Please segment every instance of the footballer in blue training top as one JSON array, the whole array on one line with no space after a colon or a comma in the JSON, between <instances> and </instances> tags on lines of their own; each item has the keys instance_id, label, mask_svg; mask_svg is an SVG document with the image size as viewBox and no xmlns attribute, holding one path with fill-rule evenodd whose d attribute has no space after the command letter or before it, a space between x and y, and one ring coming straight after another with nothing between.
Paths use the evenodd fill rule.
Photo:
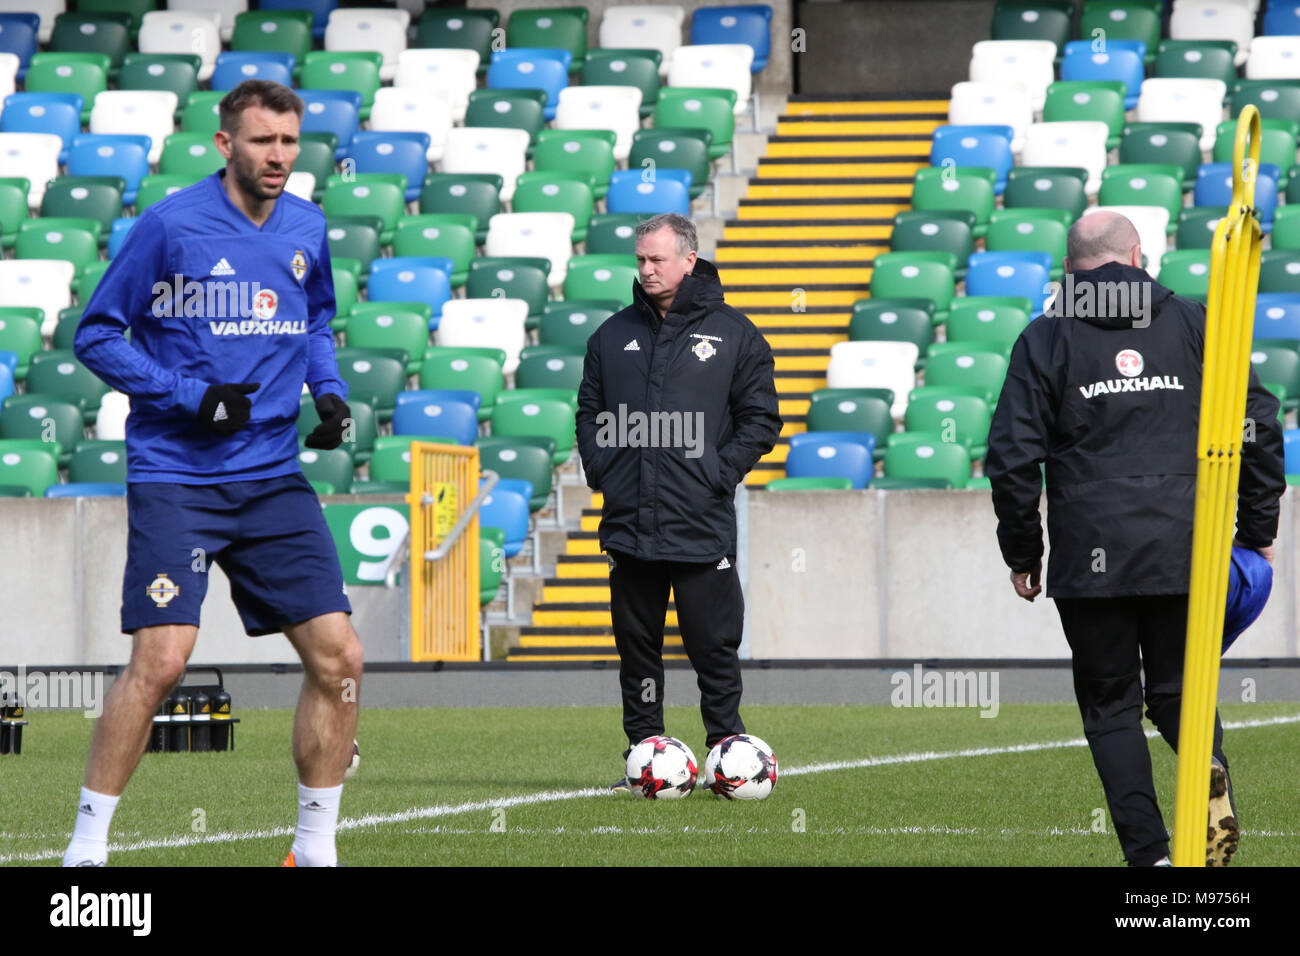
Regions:
<instances>
[{"instance_id":1,"label":"footballer in blue training top","mask_svg":"<svg viewBox=\"0 0 1300 956\"><path fill-rule=\"evenodd\" d=\"M283 191L297 156L303 102L287 86L256 80L243 83L221 100L214 144L227 160L226 168L164 199L141 214L84 310L74 344L79 359L113 388L127 394L128 534L121 627L133 636L131 662L113 687L93 736L74 834L64 865L104 865L108 827L119 796L143 753L154 713L181 676L195 642L210 561L223 568L244 627L251 636L284 632L302 659L306 673L292 740L299 774L299 825L285 866L335 865L334 835L344 773L354 745L361 653L336 551L317 498L299 467L297 421L304 382L322 421L305 440L309 448L336 449L351 423L346 384L339 378L330 323L335 305L324 214L317 206Z\"/></svg>"}]
</instances>

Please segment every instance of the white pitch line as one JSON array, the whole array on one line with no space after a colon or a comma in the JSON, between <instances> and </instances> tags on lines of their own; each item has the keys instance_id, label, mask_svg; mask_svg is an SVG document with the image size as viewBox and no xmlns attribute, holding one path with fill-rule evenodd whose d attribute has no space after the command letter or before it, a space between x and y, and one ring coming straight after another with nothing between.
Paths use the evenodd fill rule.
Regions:
<instances>
[{"instance_id":1,"label":"white pitch line","mask_svg":"<svg viewBox=\"0 0 1300 956\"><path fill-rule=\"evenodd\" d=\"M343 831L411 821L461 815L474 812L607 795L611 792L603 788L586 788L572 791L548 791L449 805L441 805L339 820L338 830ZM832 762L782 769L779 775L789 776L947 759L1035 752L1086 746L1085 738L950 751L931 751L866 758L854 761ZM122 844L111 844L108 851L112 854L151 849L166 849L284 837L293 835L294 827L277 827L248 831L232 831L143 840ZM62 850L44 850L0 855L0 864L41 862L62 857ZM1223 724L1225 729L1237 730L1300 723L1300 714ZM1147 731L1147 737L1158 736L1156 731Z\"/></svg>"}]
</instances>

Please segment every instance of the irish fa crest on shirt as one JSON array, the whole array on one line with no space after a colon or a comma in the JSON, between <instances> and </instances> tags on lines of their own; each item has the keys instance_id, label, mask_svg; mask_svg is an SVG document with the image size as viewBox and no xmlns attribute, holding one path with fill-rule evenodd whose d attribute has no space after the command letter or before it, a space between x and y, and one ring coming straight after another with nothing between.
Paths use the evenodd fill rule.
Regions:
<instances>
[{"instance_id":1,"label":"irish fa crest on shirt","mask_svg":"<svg viewBox=\"0 0 1300 956\"><path fill-rule=\"evenodd\" d=\"M147 595L152 599L159 608L163 608L179 595L179 587L164 573L160 572L146 590Z\"/></svg>"},{"instance_id":2,"label":"irish fa crest on shirt","mask_svg":"<svg viewBox=\"0 0 1300 956\"><path fill-rule=\"evenodd\" d=\"M699 333L692 333L692 337L699 340L691 347L691 351L701 362L705 362L710 358L717 354L717 350L713 343L722 341L720 337L706 335Z\"/></svg>"},{"instance_id":3,"label":"irish fa crest on shirt","mask_svg":"<svg viewBox=\"0 0 1300 956\"><path fill-rule=\"evenodd\" d=\"M298 281L302 282L307 272L307 263L304 255L301 250L295 250L293 257L290 264L292 272Z\"/></svg>"}]
</instances>

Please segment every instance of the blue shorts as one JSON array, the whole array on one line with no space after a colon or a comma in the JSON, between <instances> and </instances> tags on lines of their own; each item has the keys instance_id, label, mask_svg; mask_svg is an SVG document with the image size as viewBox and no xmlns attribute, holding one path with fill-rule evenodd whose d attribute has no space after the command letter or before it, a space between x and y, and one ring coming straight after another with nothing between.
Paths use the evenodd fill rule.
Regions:
<instances>
[{"instance_id":1,"label":"blue shorts","mask_svg":"<svg viewBox=\"0 0 1300 956\"><path fill-rule=\"evenodd\" d=\"M232 597L248 634L255 636L280 632L284 628L336 610L351 613L338 556L317 495L301 473L277 478L206 485L137 482L128 484L128 555L123 587L122 630L129 634L142 627L167 624L200 624L200 608L208 586L207 568L214 561L229 578Z\"/></svg>"}]
</instances>

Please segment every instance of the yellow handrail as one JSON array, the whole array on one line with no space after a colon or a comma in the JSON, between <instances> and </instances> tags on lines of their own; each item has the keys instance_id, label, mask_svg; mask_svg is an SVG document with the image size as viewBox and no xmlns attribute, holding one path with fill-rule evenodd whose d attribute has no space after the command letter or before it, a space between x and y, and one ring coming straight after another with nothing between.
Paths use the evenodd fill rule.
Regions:
<instances>
[{"instance_id":1,"label":"yellow handrail","mask_svg":"<svg viewBox=\"0 0 1300 956\"><path fill-rule=\"evenodd\" d=\"M1231 549L1240 466L1255 301L1263 236L1254 202L1260 147L1260 116L1255 106L1247 105L1238 118L1234 147L1232 204L1218 224L1213 240L1207 313L1204 369L1199 420L1197 487L1179 743L1173 862L1178 866L1205 866L1209 773Z\"/></svg>"}]
</instances>

